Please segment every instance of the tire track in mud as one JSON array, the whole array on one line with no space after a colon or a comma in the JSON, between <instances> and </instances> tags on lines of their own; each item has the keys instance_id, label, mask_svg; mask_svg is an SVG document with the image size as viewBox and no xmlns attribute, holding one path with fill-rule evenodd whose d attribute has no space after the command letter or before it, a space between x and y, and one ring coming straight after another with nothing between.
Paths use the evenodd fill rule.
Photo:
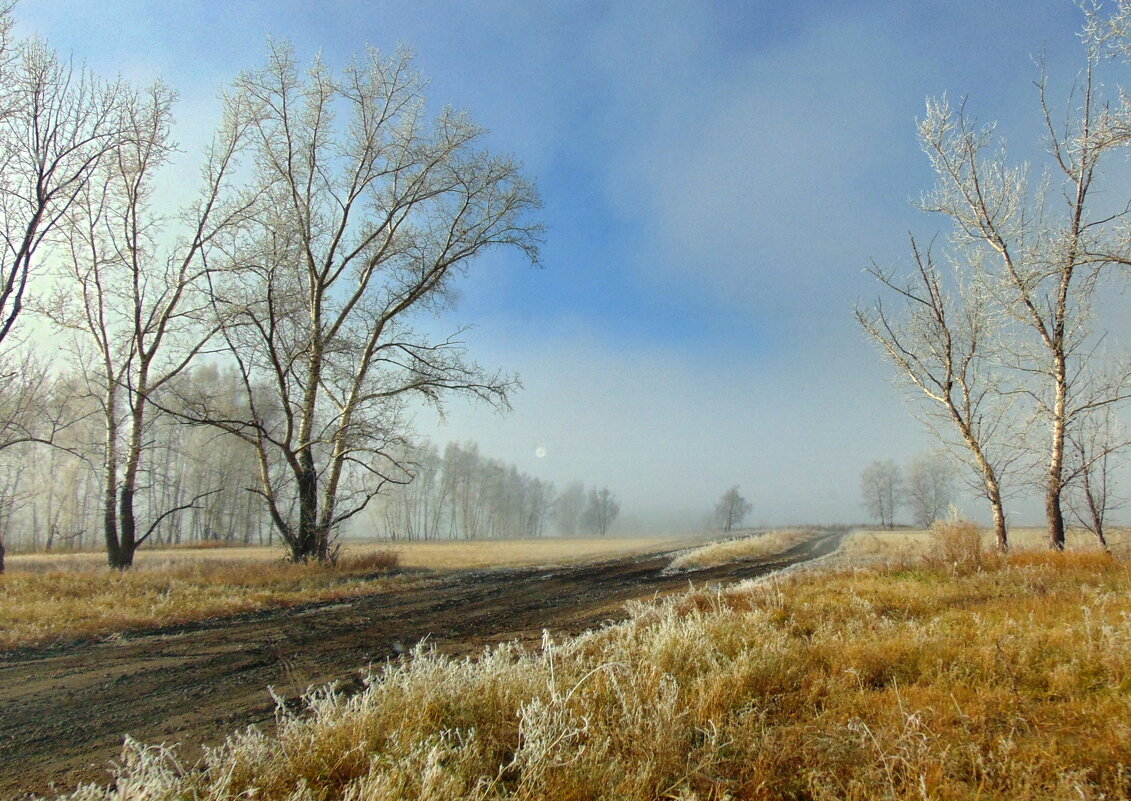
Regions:
<instances>
[{"instance_id":1,"label":"tire track in mud","mask_svg":"<svg viewBox=\"0 0 1131 801\"><path fill-rule=\"evenodd\" d=\"M181 752L191 762L199 753L199 744L218 744L228 733L254 724L270 729L276 708L267 687L292 700L311 687L335 681L345 688L361 687L366 666L394 658L423 638L444 654L478 654L485 646L516 639L537 648L544 628L558 635L574 634L624 617L627 600L682 591L692 582L727 581L764 575L835 551L843 534L827 534L777 555L684 574L663 575L671 553L637 556L570 566L473 571L442 575L413 586L331 603L294 607L152 631L131 632L102 641L0 655L0 798L67 791L80 782L106 782L110 762L118 758L125 735L147 743L182 743Z\"/></svg>"}]
</instances>

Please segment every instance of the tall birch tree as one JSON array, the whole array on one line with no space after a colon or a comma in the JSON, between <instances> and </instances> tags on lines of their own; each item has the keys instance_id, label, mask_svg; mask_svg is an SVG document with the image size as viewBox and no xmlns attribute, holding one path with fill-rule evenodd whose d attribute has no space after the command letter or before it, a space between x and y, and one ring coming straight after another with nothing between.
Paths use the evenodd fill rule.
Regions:
<instances>
[{"instance_id":1,"label":"tall birch tree","mask_svg":"<svg viewBox=\"0 0 1131 801\"><path fill-rule=\"evenodd\" d=\"M239 243L233 280L216 284L213 299L228 346L244 383L246 413L236 417L213 413L206 398L196 399L196 417L243 438L256 449L261 477L256 488L293 560L328 560L337 527L361 511L387 482L408 480L396 454L404 452L405 404L411 396L435 403L454 393L504 406L516 380L470 362L460 332L434 340L418 330L422 312L444 309L452 281L483 253L494 248L516 249L536 262L540 226L528 218L540 200L513 160L489 155L482 146L483 132L466 114L450 110L429 117L424 106L424 84L404 50L388 58L371 49L337 75L320 60L301 73L290 45L272 43L265 67L239 77L232 96L247 112L254 163L253 186L261 197L254 229Z\"/></svg>"},{"instance_id":2,"label":"tall birch tree","mask_svg":"<svg viewBox=\"0 0 1131 801\"><path fill-rule=\"evenodd\" d=\"M122 114L126 91L122 83L105 81L63 59L42 40L33 38L17 41L12 38L12 4L0 4L0 382L0 449L32 442L49 444L61 421L50 415L51 399L42 393L45 367L26 349L17 354L19 329L32 277L39 271L40 256L77 199L84 193L97 168L120 146L126 134ZM0 526L0 573L4 563L4 532Z\"/></svg>"},{"instance_id":3,"label":"tall birch tree","mask_svg":"<svg viewBox=\"0 0 1131 801\"><path fill-rule=\"evenodd\" d=\"M1065 532L1062 497L1066 484L1066 447L1071 429L1087 416L1127 398L1128 373L1125 367L1100 361L1092 310L1096 291L1109 265L1128 262L1130 252L1120 230L1127 211L1104 209L1093 197L1103 163L1126 141L1099 100L1095 72L1099 59L1099 44L1087 38L1088 57L1068 119L1060 126L1049 105L1046 81L1039 84L1051 159L1050 180L1031 183L1029 165L1009 166L1002 148L995 148L992 127L977 127L961 108L954 108L945 100L930 101L919 131L937 177L936 188L922 200L924 210L944 214L953 221L952 245L964 254L976 272L977 279L1010 319L1011 333L1001 340L1000 358L1014 371L1016 390L1028 399L1047 432L1043 484L1049 546L1057 550L1064 548Z\"/></svg>"},{"instance_id":4,"label":"tall birch tree","mask_svg":"<svg viewBox=\"0 0 1131 801\"><path fill-rule=\"evenodd\" d=\"M923 253L913 238L911 246L915 269L907 279L898 279L892 272L873 267L870 272L884 288L900 302L893 313L880 297L871 307L858 306L855 313L859 325L879 346L896 371L897 382L912 394L920 421L971 470L971 487L989 502L998 548L1004 551L1009 546L1004 500L1007 494L1005 483L1023 454L1015 446L1023 430L1016 415L1013 399L1003 388L1003 372L997 362L997 344L1003 316L995 302L965 275L968 266L960 259L952 259L948 265L953 288L946 288L944 273L929 251Z\"/></svg>"},{"instance_id":5,"label":"tall birch tree","mask_svg":"<svg viewBox=\"0 0 1131 801\"><path fill-rule=\"evenodd\" d=\"M1053 110L1045 69L1037 86L1044 123L1043 140L1049 159L1046 171L1034 181L1029 163L1011 163L992 126L980 126L967 113L964 104L955 108L945 98L929 100L918 134L936 175L935 187L919 202L922 209L950 219L949 259L959 266L959 284L973 291L962 298L962 304L989 305L1002 319L992 358L1009 372L1002 388L1020 402L1016 412L1026 414L1044 430L1044 444L1038 449L1049 545L1062 550L1065 542L1063 498L1068 481L1066 447L1074 430L1092 416L1128 398L1129 371L1126 360L1106 360L1100 344L1105 336L1093 310L1098 291L1115 265L1131 265L1131 240L1126 233L1130 207L1104 199L1111 158L1131 140L1131 106L1125 96L1105 100L1099 73L1113 43L1121 43L1119 28L1102 19L1096 7L1086 6L1084 34L1085 63L1069 97L1063 117ZM918 257L921 292L902 293L910 304L937 316L930 294L939 282L931 264ZM895 362L937 358L918 343L909 348L886 349ZM931 391L944 403L953 386L945 368ZM874 315L872 335L891 342L881 315ZM926 344L933 348L944 340L934 338ZM995 510L1000 545L1004 543Z\"/></svg>"},{"instance_id":6,"label":"tall birch tree","mask_svg":"<svg viewBox=\"0 0 1131 801\"><path fill-rule=\"evenodd\" d=\"M206 348L217 328L207 295L214 257L246 216L251 199L231 186L242 133L238 115L229 112L207 153L199 196L175 219L164 218L153 201L159 174L175 150L171 132L174 95L166 86L159 84L133 95L122 110L128 135L103 162L68 210L65 228L67 251L54 293L42 308L43 313L69 335L69 352L98 405L103 423L102 455L103 531L109 566L121 569L132 565L135 552L169 516L192 507L209 492L165 508L147 509L144 524L136 507L137 490L154 417L156 396Z\"/></svg>"}]
</instances>

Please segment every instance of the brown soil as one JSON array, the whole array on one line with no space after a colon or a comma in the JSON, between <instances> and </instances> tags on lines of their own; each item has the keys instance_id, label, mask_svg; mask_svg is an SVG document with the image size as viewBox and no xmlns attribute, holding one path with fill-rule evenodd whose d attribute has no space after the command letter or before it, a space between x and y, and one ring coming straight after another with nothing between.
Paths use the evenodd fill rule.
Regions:
<instances>
[{"instance_id":1,"label":"brown soil","mask_svg":"<svg viewBox=\"0 0 1131 801\"><path fill-rule=\"evenodd\" d=\"M148 743L181 743L185 759L194 759L201 744L218 744L230 732L251 725L271 728L276 708L267 687L291 701L313 686L337 680L342 687L359 687L366 666L396 658L423 639L445 654L475 654L490 644L518 639L536 647L545 629L561 635L577 633L623 617L626 600L686 590L689 580L699 584L761 575L830 553L838 547L841 535L828 534L780 555L682 574L662 575L671 554L643 555L580 565L467 572L440 576L414 587L327 604L319 604L223 619L169 629L131 632L102 641L0 655L0 798L68 791L81 782L109 782L108 765L120 755L124 735Z\"/></svg>"}]
</instances>

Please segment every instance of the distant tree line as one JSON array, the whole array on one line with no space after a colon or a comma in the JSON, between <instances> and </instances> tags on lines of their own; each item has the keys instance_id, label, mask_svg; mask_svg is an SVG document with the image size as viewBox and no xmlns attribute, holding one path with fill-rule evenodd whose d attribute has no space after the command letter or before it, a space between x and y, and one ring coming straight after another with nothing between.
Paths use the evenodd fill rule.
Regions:
<instances>
[{"instance_id":1,"label":"distant tree line","mask_svg":"<svg viewBox=\"0 0 1131 801\"><path fill-rule=\"evenodd\" d=\"M520 472L514 465L482 455L476 442L449 443L442 452L431 442L416 448L402 461L412 473L411 481L385 488L368 518L380 536L392 540L428 540L539 537L552 533L567 536L588 533L604 536L619 512L619 503L608 488L592 488L587 493L582 482L572 482L558 493L553 483Z\"/></svg>"},{"instance_id":2,"label":"distant tree line","mask_svg":"<svg viewBox=\"0 0 1131 801\"><path fill-rule=\"evenodd\" d=\"M559 493L551 482L520 472L514 465L482 455L476 442L449 443L442 452L432 443L426 442L396 457L406 471L400 482L387 484L366 513L355 520L351 533L370 537L403 540L510 538L588 534L605 535L619 512L619 503L611 490L571 482ZM273 545L278 536L266 506L247 488L255 485L259 467L253 451L240 439L208 427L183 425L174 415L157 415L148 429L147 457L134 503L140 518L158 520L163 510L181 509L138 537L138 545L168 546L209 543ZM8 546L23 550L75 550L101 546L103 476L96 459L100 446L100 422L62 388L58 389L71 405L66 414L75 421L57 434L55 448L39 449L30 444L0 450L0 524L8 534ZM238 380L229 372L209 365L182 376L218 402L238 396Z\"/></svg>"}]
</instances>

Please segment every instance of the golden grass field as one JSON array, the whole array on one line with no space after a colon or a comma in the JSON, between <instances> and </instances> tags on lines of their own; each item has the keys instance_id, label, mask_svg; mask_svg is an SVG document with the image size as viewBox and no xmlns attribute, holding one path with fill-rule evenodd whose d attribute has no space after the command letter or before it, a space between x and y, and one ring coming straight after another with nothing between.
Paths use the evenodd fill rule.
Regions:
<instances>
[{"instance_id":1,"label":"golden grass field","mask_svg":"<svg viewBox=\"0 0 1131 801\"><path fill-rule=\"evenodd\" d=\"M837 554L837 562L848 563L881 559L915 559L925 555L929 546L929 532L923 529L860 529L853 532L846 538ZM1027 527L1010 529L1009 533L1011 550L1020 552L1027 551L1044 551L1048 549L1047 532L1044 528ZM1068 551L1092 552L1100 549L1097 538L1090 532L1070 529L1066 535L1066 547ZM1131 530L1121 528L1108 531L1109 544L1113 553L1125 557L1131 557ZM983 548L990 550L995 547L992 529L980 529Z\"/></svg>"},{"instance_id":2,"label":"golden grass field","mask_svg":"<svg viewBox=\"0 0 1131 801\"><path fill-rule=\"evenodd\" d=\"M280 710L277 731L236 733L196 765L181 765L165 748L130 745L110 790L89 786L70 797L84 801L119 799L298 799L598 801L765 799L855 800L1124 799L1131 797L1131 575L1127 561L1098 552L985 554L970 545L977 532L960 526L931 535L931 554L960 543L974 557L796 573L634 605L631 620L528 652L515 645L500 646L474 659L455 659L424 650L375 672L359 694L314 693L303 713Z\"/></svg>"},{"instance_id":3,"label":"golden grass field","mask_svg":"<svg viewBox=\"0 0 1131 801\"><path fill-rule=\"evenodd\" d=\"M434 570L471 569L561 563L678 547L683 539L670 537L610 537L606 538L550 538L514 540L440 541L418 542L368 542L342 541L342 553L347 557L361 557L374 552L392 552L398 555L400 567ZM281 547L256 546L188 547L138 551L134 567L149 569L163 569L198 562L252 562L263 564L284 561L285 553ZM6 568L13 573L54 571L101 570L107 563L103 552L27 554L9 555Z\"/></svg>"},{"instance_id":4,"label":"golden grass field","mask_svg":"<svg viewBox=\"0 0 1131 801\"><path fill-rule=\"evenodd\" d=\"M187 548L138 552L134 569L120 573L107 569L103 553L14 555L7 559L7 572L0 575L0 650L80 638L103 636L126 630L183 623L223 615L393 590L428 578L421 571L555 564L676 547L673 539L653 538L549 539L505 541L345 544L339 566L293 565L284 561L281 548ZM408 574L383 575L388 568L398 563Z\"/></svg>"},{"instance_id":5,"label":"golden grass field","mask_svg":"<svg viewBox=\"0 0 1131 801\"><path fill-rule=\"evenodd\" d=\"M751 559L781 552L813 536L813 531L799 529L782 529L732 539L713 542L687 551L676 557L668 567L673 570L689 570L702 569L747 559Z\"/></svg>"},{"instance_id":6,"label":"golden grass field","mask_svg":"<svg viewBox=\"0 0 1131 801\"><path fill-rule=\"evenodd\" d=\"M183 548L139 551L134 569L123 573L106 570L103 553L16 554L7 558L8 573L0 574L0 649L109 635L119 631L189 622L229 614L394 590L426 579L422 572L557 564L673 549L696 536L680 538L658 537L371 543L345 542L340 566L288 565L279 547ZM918 559L927 552L928 533L921 530L860 530L849 535L832 562L840 565ZM709 544L684 552L673 561L672 569L696 569L785 550L806 536L803 530L789 530ZM1022 529L1011 532L1014 550L1044 549L1044 530ZM1112 534L1113 552L1131 556L1131 533L1123 529ZM1070 549L1095 550L1095 538L1072 531L1068 539ZM390 560L412 575L385 575ZM992 544L989 532L982 533L987 548Z\"/></svg>"},{"instance_id":7,"label":"golden grass field","mask_svg":"<svg viewBox=\"0 0 1131 801\"><path fill-rule=\"evenodd\" d=\"M399 554L401 566L441 570L559 564L661 550L678 547L683 539L670 537L612 537L614 538L541 539L458 542L424 542L384 544L376 547L387 548Z\"/></svg>"}]
</instances>

